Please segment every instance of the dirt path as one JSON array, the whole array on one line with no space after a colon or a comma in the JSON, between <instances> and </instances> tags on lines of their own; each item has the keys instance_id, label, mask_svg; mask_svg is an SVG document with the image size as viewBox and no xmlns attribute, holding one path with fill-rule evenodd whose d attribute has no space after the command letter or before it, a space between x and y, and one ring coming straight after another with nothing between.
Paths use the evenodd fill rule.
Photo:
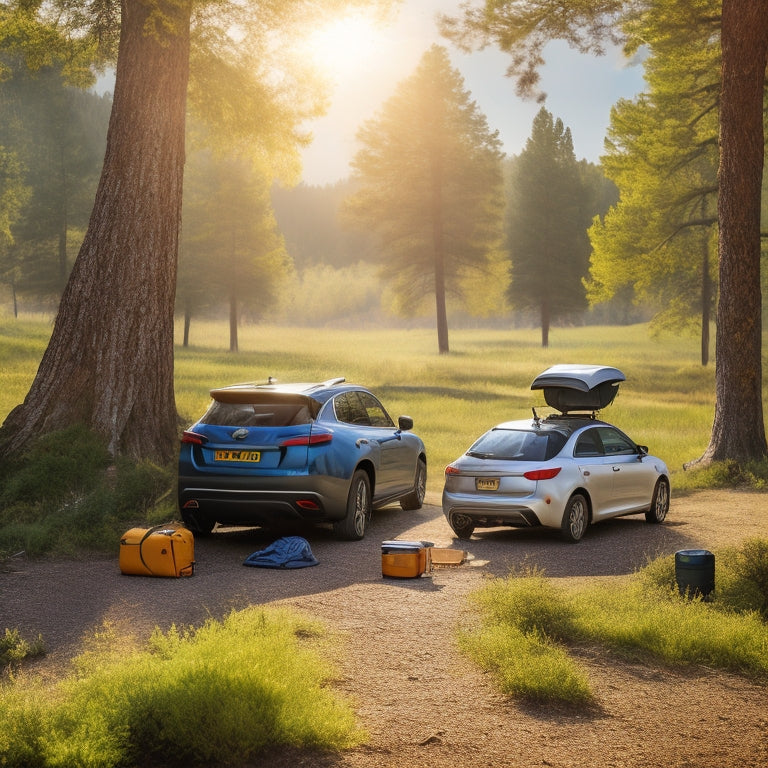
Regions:
<instances>
[{"instance_id":1,"label":"dirt path","mask_svg":"<svg viewBox=\"0 0 768 768\"><path fill-rule=\"evenodd\" d=\"M370 737L368 745L340 755L323 756L290 749L267 755L251 767L392 768L408 765L455 768L552 766L558 768L764 768L768 763L768 708L765 689L739 677L699 668L681 672L615 661L597 649L583 652L581 660L597 693L598 706L590 712L526 706L509 701L495 690L492 681L455 650L454 630L466 616L465 596L490 575L505 575L510 567L524 562L541 566L551 578L567 580L619 579L636 570L651 557L687 548L716 549L767 533L768 495L709 491L674 500L667 524L647 525L641 517L611 521L592 528L578 545L566 545L549 531L485 531L460 546L469 552L469 564L412 580L383 579L381 575L380 541L393 538L430 540L439 546L457 546L433 495L419 513L405 513L395 508L379 512L365 541L339 544L325 530L306 533L320 566L281 572L241 567L244 557L272 540L259 531L222 531L196 542L197 571L192 579L172 580L121 576L116 557L85 562L15 562L12 571L0 574L0 629L13 626L29 636L42 633L49 649L47 665L61 664L77 651L82 636L108 619L141 637L158 626L197 624L251 604L281 603L322 618L341 638L335 650L340 690L350 697Z\"/></svg>"}]
</instances>

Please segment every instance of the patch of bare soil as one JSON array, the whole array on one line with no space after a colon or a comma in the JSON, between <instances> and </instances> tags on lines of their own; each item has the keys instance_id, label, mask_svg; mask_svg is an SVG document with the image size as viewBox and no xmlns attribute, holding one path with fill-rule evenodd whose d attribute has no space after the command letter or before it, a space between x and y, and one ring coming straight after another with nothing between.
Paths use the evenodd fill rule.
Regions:
<instances>
[{"instance_id":1,"label":"patch of bare soil","mask_svg":"<svg viewBox=\"0 0 768 768\"><path fill-rule=\"evenodd\" d=\"M364 542L338 543L324 530L304 532L320 565L287 572L242 567L243 559L275 538L258 530L222 530L196 541L196 574L188 579L154 579L120 575L116 557L82 561L15 561L10 571L0 574L0 627L18 628L26 637L42 633L49 650L45 666L56 669L77 653L82 637L107 620L142 638L155 626L193 625L252 604L285 604L322 619L339 639L334 651L339 691L350 698L369 739L366 745L338 755L285 749L272 751L246 768L313 766L324 768L393 768L408 765L455 768L551 766L557 768L764 768L768 763L768 709L765 689L738 676L700 667L678 670L616 660L598 647L577 652L597 694L596 707L577 709L518 703L499 694L491 680L456 650L455 628L472 619L465 597L489 576L505 576L513 566L537 564L552 578L565 581L621 580L656 556L690 548L716 550L754 536L766 536L767 496L745 492L703 492L674 500L666 524L647 525L642 516L611 521L592 527L578 545L563 544L553 531L480 530L469 542L457 543L442 516L438 498L430 494L427 505L417 513L391 508L377 513ZM424 540L468 551L468 563L415 579L390 579L381 576L381 541L395 538Z\"/></svg>"}]
</instances>

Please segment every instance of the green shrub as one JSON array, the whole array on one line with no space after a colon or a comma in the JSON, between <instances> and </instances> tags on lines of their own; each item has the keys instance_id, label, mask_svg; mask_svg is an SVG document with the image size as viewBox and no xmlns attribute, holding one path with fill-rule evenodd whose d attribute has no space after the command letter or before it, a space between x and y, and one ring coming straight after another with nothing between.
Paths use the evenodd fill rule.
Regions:
<instances>
[{"instance_id":1,"label":"green shrub","mask_svg":"<svg viewBox=\"0 0 768 768\"><path fill-rule=\"evenodd\" d=\"M566 645L600 646L622 657L678 665L699 664L735 672L757 680L768 680L768 645L766 641L765 606L768 571L768 541L760 539L746 541L741 548L716 555L716 582L721 583L713 600L681 598L675 582L675 555L655 559L628 581L568 591L558 588L537 571L490 580L470 598L480 613L479 626L460 632L460 647L482 667L493 673L501 690L511 696L542 701L560 701L571 704L588 702L592 696L586 676L568 655Z\"/></svg>"},{"instance_id":2,"label":"green shrub","mask_svg":"<svg viewBox=\"0 0 768 768\"><path fill-rule=\"evenodd\" d=\"M174 477L173 471L146 461L134 462L123 457L114 464L102 441L83 427L74 427L46 436L28 451L3 467L0 477L0 559L21 551L32 557L48 553L71 554L84 550L101 550L111 548L128 525L150 518L160 499L169 499ZM176 516L175 499L159 508L170 519Z\"/></svg>"},{"instance_id":3,"label":"green shrub","mask_svg":"<svg viewBox=\"0 0 768 768\"><path fill-rule=\"evenodd\" d=\"M45 654L45 648L42 637L39 635L34 641L30 642L23 638L17 629L13 629L5 628L5 634L0 637L0 669L8 667L14 666L27 659L39 656Z\"/></svg>"},{"instance_id":4,"label":"green shrub","mask_svg":"<svg viewBox=\"0 0 768 768\"><path fill-rule=\"evenodd\" d=\"M494 579L472 597L484 617L481 628L460 633L459 644L483 669L493 672L501 690L508 695L534 701L582 704L592 701L592 693L586 675L557 642L573 635L574 614L565 594L559 591L536 570L504 579Z\"/></svg>"},{"instance_id":5,"label":"green shrub","mask_svg":"<svg viewBox=\"0 0 768 768\"><path fill-rule=\"evenodd\" d=\"M764 618L768 618L768 539L752 538L745 541L737 548L726 548L715 553L715 590L707 599L707 603L717 610L726 611L734 611L743 613L756 612ZM640 578L647 588L676 593L677 589L675 575L675 555L668 555L649 562L640 572Z\"/></svg>"},{"instance_id":6,"label":"green shrub","mask_svg":"<svg viewBox=\"0 0 768 768\"><path fill-rule=\"evenodd\" d=\"M223 622L209 621L199 629L156 631L147 647L137 647L109 628L95 636L75 663L73 673L46 691L39 681L21 687L12 684L0 690L0 763L46 768L76 765L103 768L154 764L188 766L241 765L267 747L285 745L334 751L359 744L365 735L357 728L352 710L326 686L334 671L319 656L326 640L322 626L287 610L253 608L229 615Z\"/></svg>"},{"instance_id":7,"label":"green shrub","mask_svg":"<svg viewBox=\"0 0 768 768\"><path fill-rule=\"evenodd\" d=\"M79 425L43 436L25 453L8 462L4 462L5 467L0 476L0 508L21 502L32 503L52 503L70 499L90 490L99 482L101 475L112 461L103 441L83 426Z\"/></svg>"},{"instance_id":8,"label":"green shrub","mask_svg":"<svg viewBox=\"0 0 768 768\"><path fill-rule=\"evenodd\" d=\"M768 678L768 647L765 642L765 625L754 613L738 614L720 611L701 599L683 599L675 592L668 592L666 600L657 592L645 590L641 580L637 579L624 586L601 586L581 591L574 597L578 616L574 624L573 642L598 643L623 656L642 659L653 658L672 665L699 664L736 672L755 679Z\"/></svg>"},{"instance_id":9,"label":"green shrub","mask_svg":"<svg viewBox=\"0 0 768 768\"><path fill-rule=\"evenodd\" d=\"M530 701L567 703L573 705L585 704L592 701L593 695L587 676L569 656L566 650L544 635L535 631L524 632L510 624L489 624L479 631L460 633L459 646L483 669L493 674L501 691L509 696Z\"/></svg>"},{"instance_id":10,"label":"green shrub","mask_svg":"<svg viewBox=\"0 0 768 768\"><path fill-rule=\"evenodd\" d=\"M726 549L716 555L715 599L715 604L741 612L755 611L761 615L764 619L768 619L768 539L752 538L745 541L740 548Z\"/></svg>"}]
</instances>

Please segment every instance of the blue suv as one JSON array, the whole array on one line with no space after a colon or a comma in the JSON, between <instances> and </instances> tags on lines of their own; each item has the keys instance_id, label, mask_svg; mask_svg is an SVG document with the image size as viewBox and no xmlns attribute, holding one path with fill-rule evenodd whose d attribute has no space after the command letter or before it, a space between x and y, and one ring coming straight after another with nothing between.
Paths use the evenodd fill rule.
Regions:
<instances>
[{"instance_id":1,"label":"blue suv","mask_svg":"<svg viewBox=\"0 0 768 768\"><path fill-rule=\"evenodd\" d=\"M337 378L314 384L239 384L211 391L212 402L203 417L183 434L179 458L178 503L182 520L194 533L209 533L217 523L224 525L280 527L290 522L331 523L338 539L362 540L373 510L398 501L405 511L422 507L426 486L427 456L422 440L411 432L413 419L401 415L396 425L378 399L368 390Z\"/></svg>"}]
</instances>

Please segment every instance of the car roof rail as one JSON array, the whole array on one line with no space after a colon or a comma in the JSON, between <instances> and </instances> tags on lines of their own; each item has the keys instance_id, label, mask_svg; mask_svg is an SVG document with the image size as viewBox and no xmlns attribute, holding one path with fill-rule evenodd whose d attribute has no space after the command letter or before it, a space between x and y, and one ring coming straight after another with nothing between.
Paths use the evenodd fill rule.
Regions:
<instances>
[{"instance_id":1,"label":"car roof rail","mask_svg":"<svg viewBox=\"0 0 768 768\"><path fill-rule=\"evenodd\" d=\"M312 388L321 388L334 386L345 382L346 381L345 377L337 377L325 381L316 385Z\"/></svg>"}]
</instances>

